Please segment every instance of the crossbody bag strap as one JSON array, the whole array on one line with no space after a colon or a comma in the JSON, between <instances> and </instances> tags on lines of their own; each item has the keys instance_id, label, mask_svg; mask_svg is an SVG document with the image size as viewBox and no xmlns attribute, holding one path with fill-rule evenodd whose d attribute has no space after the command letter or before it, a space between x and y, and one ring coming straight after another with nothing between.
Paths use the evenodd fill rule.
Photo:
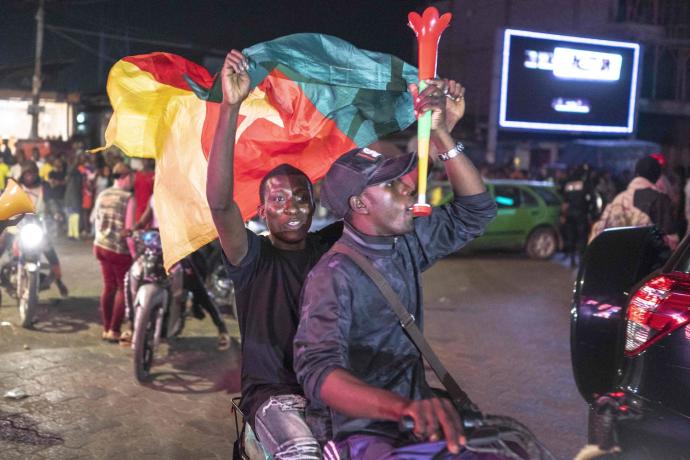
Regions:
<instances>
[{"instance_id":1,"label":"crossbody bag strap","mask_svg":"<svg viewBox=\"0 0 690 460\"><path fill-rule=\"evenodd\" d=\"M332 251L342 254L348 257L365 272L374 283L398 318L403 329L427 362L450 395L451 398L460 409L476 409L476 407L447 370L433 350L417 325L414 316L408 312L399 297L387 281L368 259L346 245L338 242L333 246Z\"/></svg>"}]
</instances>

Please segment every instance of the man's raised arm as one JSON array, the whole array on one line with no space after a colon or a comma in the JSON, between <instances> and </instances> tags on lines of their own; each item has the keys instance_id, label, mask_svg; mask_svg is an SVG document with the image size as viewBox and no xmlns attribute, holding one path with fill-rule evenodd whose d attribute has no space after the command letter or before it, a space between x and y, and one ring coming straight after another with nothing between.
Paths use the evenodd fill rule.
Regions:
<instances>
[{"instance_id":1,"label":"man's raised arm","mask_svg":"<svg viewBox=\"0 0 690 460\"><path fill-rule=\"evenodd\" d=\"M432 138L439 152L443 153L452 149L456 144L450 133L459 120L464 116L465 108L465 87L453 80L438 79L427 81L428 87L419 94L417 85L411 85L410 89L415 99L415 111L420 114L428 111L432 111ZM448 179L456 196L469 196L479 194L487 190L480 175L470 160L464 155L458 155L444 163Z\"/></svg>"},{"instance_id":2,"label":"man's raised arm","mask_svg":"<svg viewBox=\"0 0 690 460\"><path fill-rule=\"evenodd\" d=\"M223 95L217 127L208 161L206 195L223 250L230 263L236 265L241 263L249 249L245 226L238 206L234 199L234 155L237 120L240 106L249 93L250 81L247 71L248 65L245 57L238 50L232 50L227 55L221 72Z\"/></svg>"}]
</instances>

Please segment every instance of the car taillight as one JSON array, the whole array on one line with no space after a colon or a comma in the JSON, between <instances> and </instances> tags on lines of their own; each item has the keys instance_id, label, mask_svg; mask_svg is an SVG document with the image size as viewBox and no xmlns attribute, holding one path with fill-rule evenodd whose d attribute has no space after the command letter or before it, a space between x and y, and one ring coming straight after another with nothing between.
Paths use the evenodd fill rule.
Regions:
<instances>
[{"instance_id":1,"label":"car taillight","mask_svg":"<svg viewBox=\"0 0 690 460\"><path fill-rule=\"evenodd\" d=\"M626 356L636 356L654 343L678 328L690 322L690 276L682 273L673 273L653 278L644 284L631 298L627 314L626 340L625 351Z\"/></svg>"}]
</instances>

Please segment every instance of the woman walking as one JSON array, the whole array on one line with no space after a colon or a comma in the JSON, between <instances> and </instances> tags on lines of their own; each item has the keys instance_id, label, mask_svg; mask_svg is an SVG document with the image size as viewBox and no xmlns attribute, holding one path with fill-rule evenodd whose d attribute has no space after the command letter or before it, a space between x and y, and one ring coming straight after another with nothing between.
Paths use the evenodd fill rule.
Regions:
<instances>
[{"instance_id":1,"label":"woman walking","mask_svg":"<svg viewBox=\"0 0 690 460\"><path fill-rule=\"evenodd\" d=\"M103 328L102 339L117 343L121 338L121 326L125 313L124 290L124 277L132 262L132 258L127 242L127 236L134 223L134 215L135 203L131 192L132 184L131 171L125 163L117 163L113 169L114 185L104 190L97 198L94 209L95 232L94 253L100 264L103 278L103 290L100 300L100 306Z\"/></svg>"}]
</instances>

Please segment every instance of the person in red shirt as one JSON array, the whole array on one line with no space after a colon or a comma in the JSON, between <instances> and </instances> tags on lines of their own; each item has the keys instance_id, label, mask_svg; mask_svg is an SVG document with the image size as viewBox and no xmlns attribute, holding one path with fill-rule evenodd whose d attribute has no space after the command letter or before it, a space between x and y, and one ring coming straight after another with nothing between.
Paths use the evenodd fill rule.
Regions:
<instances>
[{"instance_id":1,"label":"person in red shirt","mask_svg":"<svg viewBox=\"0 0 690 460\"><path fill-rule=\"evenodd\" d=\"M138 222L146 210L147 205L153 193L155 170L155 159L143 159L143 169L136 172L134 179L134 196L136 201L135 218L135 222Z\"/></svg>"}]
</instances>

